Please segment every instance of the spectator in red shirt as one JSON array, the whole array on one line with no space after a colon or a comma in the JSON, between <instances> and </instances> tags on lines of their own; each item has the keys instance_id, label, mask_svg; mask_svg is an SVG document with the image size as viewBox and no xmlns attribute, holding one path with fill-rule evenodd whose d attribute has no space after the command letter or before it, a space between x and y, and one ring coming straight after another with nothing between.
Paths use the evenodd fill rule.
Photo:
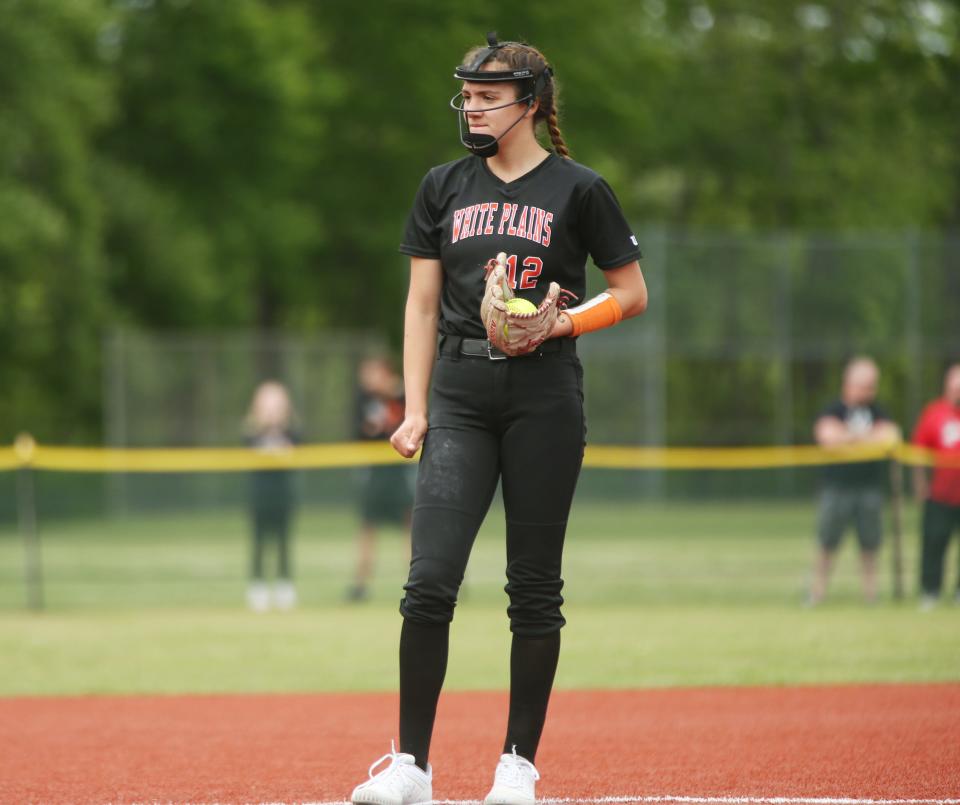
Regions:
<instances>
[{"instance_id":1,"label":"spectator in red shirt","mask_svg":"<svg viewBox=\"0 0 960 805\"><path fill-rule=\"evenodd\" d=\"M960 466L956 462L960 461L960 362L950 367L945 375L943 396L927 405L920 416L913 435L913 443L934 451L935 459L946 459L955 466L934 466L931 481L929 468L916 466L914 475L916 496L923 506L921 577L921 607L928 610L937 604L942 590L944 571L944 559L953 530L960 529ZM960 579L955 599L960 603Z\"/></svg>"}]
</instances>

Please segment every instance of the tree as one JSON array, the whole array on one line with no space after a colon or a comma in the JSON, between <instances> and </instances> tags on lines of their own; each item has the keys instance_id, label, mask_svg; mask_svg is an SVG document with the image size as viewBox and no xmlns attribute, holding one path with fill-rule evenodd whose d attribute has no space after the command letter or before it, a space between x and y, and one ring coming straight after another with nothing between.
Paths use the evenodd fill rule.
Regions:
<instances>
[{"instance_id":1,"label":"tree","mask_svg":"<svg viewBox=\"0 0 960 805\"><path fill-rule=\"evenodd\" d=\"M266 330L290 324L299 317L323 321L319 273L311 262L324 240L324 210L316 204L312 185L326 129L326 106L339 90L338 77L325 58L325 34L300 3L272 3L261 0L244 0L226 5L208 2L178 3L166 1L131 7L119 20L120 42L114 65L123 115L104 139L104 154L117 165L114 190L121 198L132 191L139 207L116 221L113 284L119 306L133 310L133 318L147 326L254 326ZM132 242L138 229L155 230L159 224L168 230L192 259L174 264L165 260L175 256L156 238L157 249L138 249Z\"/></svg>"},{"instance_id":2,"label":"tree","mask_svg":"<svg viewBox=\"0 0 960 805\"><path fill-rule=\"evenodd\" d=\"M115 110L111 79L101 68L97 44L107 14L101 2L63 4L52 0L1 0L0 17L13 23L0 26L0 94L4 99L0 120L0 306L0 356L0 429L6 441L19 429L30 429L41 438L89 438L96 428L99 397L99 335L107 310L101 246L102 224L106 212L94 188L94 137Z\"/></svg>"}]
</instances>

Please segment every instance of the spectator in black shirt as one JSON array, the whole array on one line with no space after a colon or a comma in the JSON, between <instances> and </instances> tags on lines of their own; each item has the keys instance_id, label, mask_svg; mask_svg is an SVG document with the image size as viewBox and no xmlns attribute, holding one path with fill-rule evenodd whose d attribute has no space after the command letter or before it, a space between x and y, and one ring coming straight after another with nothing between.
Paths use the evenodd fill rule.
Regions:
<instances>
[{"instance_id":1,"label":"spectator in black shirt","mask_svg":"<svg viewBox=\"0 0 960 805\"><path fill-rule=\"evenodd\" d=\"M883 495L887 462L874 460L826 465L824 469L818 520L818 549L808 601L809 605L817 605L823 600L837 551L844 534L852 525L855 529L861 552L862 581L865 600L872 603L877 597L877 552L881 543ZM875 444L892 444L900 438L899 428L876 403L879 370L873 360L859 356L849 362L844 370L841 397L822 410L814 425L815 440L822 448Z\"/></svg>"}]
</instances>

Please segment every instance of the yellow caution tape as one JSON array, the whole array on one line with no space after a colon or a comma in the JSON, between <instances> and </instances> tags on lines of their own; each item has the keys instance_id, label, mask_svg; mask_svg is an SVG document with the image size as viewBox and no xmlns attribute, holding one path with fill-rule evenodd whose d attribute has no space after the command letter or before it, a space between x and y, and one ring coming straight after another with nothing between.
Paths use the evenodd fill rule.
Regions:
<instances>
[{"instance_id":1,"label":"yellow caution tape","mask_svg":"<svg viewBox=\"0 0 960 805\"><path fill-rule=\"evenodd\" d=\"M10 447L6 448L0 448L0 471L5 471L15 469L23 465L23 462L14 449Z\"/></svg>"},{"instance_id":2,"label":"yellow caution tape","mask_svg":"<svg viewBox=\"0 0 960 805\"><path fill-rule=\"evenodd\" d=\"M245 448L120 449L114 448L84 448L37 446L28 464L36 469L87 472L176 472L332 468L406 463L387 442L358 442L354 443L335 443L293 447L285 450L260 450Z\"/></svg>"},{"instance_id":3,"label":"yellow caution tape","mask_svg":"<svg viewBox=\"0 0 960 805\"><path fill-rule=\"evenodd\" d=\"M37 444L27 436L20 436L14 448L0 448L0 471L29 466L41 470L84 472L159 472L238 471L281 469L319 469L408 463L386 441L318 444L293 447L285 450L265 451L247 448L191 448L169 449L62 447ZM817 446L713 447L639 447L595 445L586 447L584 467L615 469L756 469L819 465L894 459L904 464L960 467L960 458L935 458L931 451L911 445L897 444L826 449Z\"/></svg>"},{"instance_id":4,"label":"yellow caution tape","mask_svg":"<svg viewBox=\"0 0 960 805\"><path fill-rule=\"evenodd\" d=\"M586 449L584 466L609 468L690 469L739 469L808 466L870 460L888 460L895 451L893 447L862 447L830 450L814 446L785 446L726 448L661 448L639 447L593 446Z\"/></svg>"}]
</instances>

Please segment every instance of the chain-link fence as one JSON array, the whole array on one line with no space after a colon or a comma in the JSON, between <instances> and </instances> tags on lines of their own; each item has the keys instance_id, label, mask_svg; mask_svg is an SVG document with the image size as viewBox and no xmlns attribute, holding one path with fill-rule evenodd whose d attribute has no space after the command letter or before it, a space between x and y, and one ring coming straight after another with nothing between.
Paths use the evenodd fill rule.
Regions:
<instances>
[{"instance_id":1,"label":"chain-link fence","mask_svg":"<svg viewBox=\"0 0 960 805\"><path fill-rule=\"evenodd\" d=\"M644 317L581 339L578 349L585 365L589 444L593 445L700 446L809 444L815 413L838 395L843 363L854 354L872 355L882 369L880 400L908 432L923 402L939 394L943 368L960 355L960 241L907 235L878 237L698 236L651 232L644 237L650 306ZM815 530L814 490L820 473L818 466L760 467L752 469L616 469L592 467L583 471L571 526L574 568L603 577L611 601L698 600L711 595L737 600L799 596L805 585ZM239 601L246 576L249 472L102 472L34 470L35 506L43 539L42 564L52 605L117 605ZM190 334L117 331L107 338L104 375L105 429L110 447L238 446L243 443L243 423L255 386L267 376L283 381L291 393L303 439L311 443L351 440L355 435L357 366L364 356L384 350L384 341L364 331L306 335L233 333ZM337 600L354 563L359 468L327 468L296 472L298 575L315 604ZM0 605L19 606L24 599L23 549L14 528L0 529ZM889 534L905 533L902 559L898 540L890 582L896 592L905 573L909 594L916 557L917 508L909 505L889 521ZM492 575L502 555L498 502L479 547ZM378 583L383 600L391 600L403 568L399 542L389 570ZM847 596L858 595L857 569L850 553L840 583ZM10 502L27 470L0 473L0 484ZM590 269L590 294L604 287L602 272ZM956 558L946 562L955 579Z\"/></svg>"}]
</instances>

